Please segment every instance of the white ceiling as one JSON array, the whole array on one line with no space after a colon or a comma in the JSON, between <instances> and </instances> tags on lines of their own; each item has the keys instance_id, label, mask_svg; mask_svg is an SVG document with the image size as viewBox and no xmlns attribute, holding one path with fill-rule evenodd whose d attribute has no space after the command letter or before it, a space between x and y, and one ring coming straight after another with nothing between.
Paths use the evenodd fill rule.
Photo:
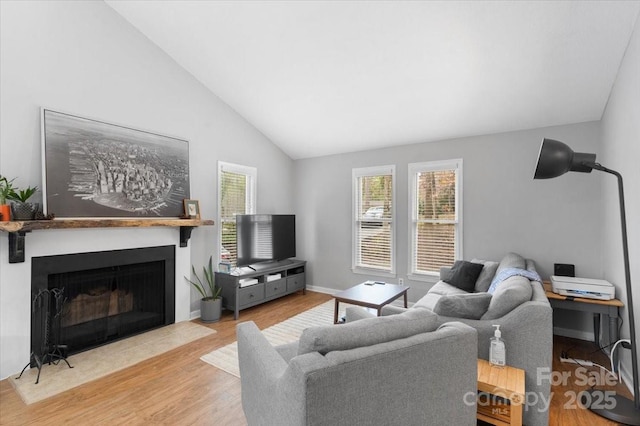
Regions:
<instances>
[{"instance_id":1,"label":"white ceiling","mask_svg":"<svg viewBox=\"0 0 640 426\"><path fill-rule=\"evenodd\" d=\"M497 2L383 1L124 1L106 0L109 5L290 156L295 159L452 138L596 120L601 117L640 9L640 1Z\"/></svg>"}]
</instances>

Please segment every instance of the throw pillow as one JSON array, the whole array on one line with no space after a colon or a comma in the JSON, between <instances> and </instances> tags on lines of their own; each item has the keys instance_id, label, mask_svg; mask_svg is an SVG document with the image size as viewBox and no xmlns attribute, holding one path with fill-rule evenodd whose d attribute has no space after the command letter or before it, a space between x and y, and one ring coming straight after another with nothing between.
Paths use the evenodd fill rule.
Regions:
<instances>
[{"instance_id":1,"label":"throw pillow","mask_svg":"<svg viewBox=\"0 0 640 426\"><path fill-rule=\"evenodd\" d=\"M475 286L475 292L487 292L496 273L498 268L499 263L494 261L485 261L476 259L472 259L472 263L480 263L484 265L482 270L479 276L476 281Z\"/></svg>"},{"instance_id":2,"label":"throw pillow","mask_svg":"<svg viewBox=\"0 0 640 426\"><path fill-rule=\"evenodd\" d=\"M498 286L493 294L492 298L486 313L480 318L483 320L490 320L502 317L523 303L531 300L533 291L529 279L521 276L514 276L505 280Z\"/></svg>"},{"instance_id":3,"label":"throw pillow","mask_svg":"<svg viewBox=\"0 0 640 426\"><path fill-rule=\"evenodd\" d=\"M475 289L475 283L483 268L483 264L481 264L460 260L454 263L453 267L442 276L442 281L443 281L467 292L473 292Z\"/></svg>"},{"instance_id":4,"label":"throw pillow","mask_svg":"<svg viewBox=\"0 0 640 426\"><path fill-rule=\"evenodd\" d=\"M434 310L436 314L450 317L472 319L480 319L488 309L492 296L487 293L469 293L471 294L442 296L436 304Z\"/></svg>"},{"instance_id":5,"label":"throw pillow","mask_svg":"<svg viewBox=\"0 0 640 426\"><path fill-rule=\"evenodd\" d=\"M347 350L365 346L369 346L390 341L408 337L420 333L429 332L435 330L437 326L437 315L423 307L409 310L401 314L364 319L344 324L311 327L304 330L299 340L298 355L313 352L318 352L324 355L329 352L339 350Z\"/></svg>"}]
</instances>

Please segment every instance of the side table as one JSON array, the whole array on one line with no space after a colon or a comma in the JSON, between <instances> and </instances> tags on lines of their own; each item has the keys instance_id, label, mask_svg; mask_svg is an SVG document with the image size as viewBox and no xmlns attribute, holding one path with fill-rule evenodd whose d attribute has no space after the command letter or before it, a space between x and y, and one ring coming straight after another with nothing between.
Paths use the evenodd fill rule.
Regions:
<instances>
[{"instance_id":1,"label":"side table","mask_svg":"<svg viewBox=\"0 0 640 426\"><path fill-rule=\"evenodd\" d=\"M565 309L593 313L594 327L594 340L596 345L600 348L599 336L600 338L600 315L603 314L607 316L609 321L609 344L618 341L618 325L619 309L625 305L618 299L606 300L601 300L585 298L578 298L560 295L552 291L552 287L550 282L546 281L543 284L546 296L548 299L552 308Z\"/></svg>"},{"instance_id":2,"label":"side table","mask_svg":"<svg viewBox=\"0 0 640 426\"><path fill-rule=\"evenodd\" d=\"M523 406L525 400L525 370L507 366L503 367L492 366L487 360L478 359L477 369L478 396L477 419L495 425L509 425L522 426Z\"/></svg>"}]
</instances>

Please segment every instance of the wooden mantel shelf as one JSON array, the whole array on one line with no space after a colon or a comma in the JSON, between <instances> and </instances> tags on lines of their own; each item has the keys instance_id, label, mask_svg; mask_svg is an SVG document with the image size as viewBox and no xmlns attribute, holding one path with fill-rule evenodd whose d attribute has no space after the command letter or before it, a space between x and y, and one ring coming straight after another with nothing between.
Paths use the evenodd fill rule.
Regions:
<instances>
[{"instance_id":1,"label":"wooden mantel shelf","mask_svg":"<svg viewBox=\"0 0 640 426\"><path fill-rule=\"evenodd\" d=\"M37 230L62 229L101 228L146 227L180 227L180 247L186 247L194 227L215 225L213 220L169 218L146 219L65 219L43 220L17 221L0 222L0 230L9 233L9 263L15 263L24 262L25 240L25 233Z\"/></svg>"},{"instance_id":2,"label":"wooden mantel shelf","mask_svg":"<svg viewBox=\"0 0 640 426\"><path fill-rule=\"evenodd\" d=\"M0 230L7 232L26 232L35 230L58 229L89 228L130 227L195 227L215 224L213 220L181 219L165 218L163 219L65 219L43 220L17 221L0 222Z\"/></svg>"}]
</instances>

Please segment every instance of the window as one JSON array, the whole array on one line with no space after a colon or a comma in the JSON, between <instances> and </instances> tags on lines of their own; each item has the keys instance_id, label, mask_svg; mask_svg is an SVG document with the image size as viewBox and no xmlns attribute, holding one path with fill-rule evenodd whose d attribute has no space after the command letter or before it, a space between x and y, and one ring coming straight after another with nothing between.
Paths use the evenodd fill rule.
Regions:
<instances>
[{"instance_id":1,"label":"window","mask_svg":"<svg viewBox=\"0 0 640 426\"><path fill-rule=\"evenodd\" d=\"M395 263L394 242L395 238L394 207L395 166L382 166L378 167L353 169L353 209L354 213L353 232L353 271L381 275L393 275L395 271Z\"/></svg>"},{"instance_id":2,"label":"window","mask_svg":"<svg viewBox=\"0 0 640 426\"><path fill-rule=\"evenodd\" d=\"M449 266L462 257L462 159L409 164L410 215L411 235L410 260L410 274L415 275L437 275L441 266Z\"/></svg>"},{"instance_id":3,"label":"window","mask_svg":"<svg viewBox=\"0 0 640 426\"><path fill-rule=\"evenodd\" d=\"M250 214L255 213L257 168L218 162L218 204L219 208L218 215L220 250L219 261L228 261L235 267L237 259L236 234L236 214Z\"/></svg>"}]
</instances>

